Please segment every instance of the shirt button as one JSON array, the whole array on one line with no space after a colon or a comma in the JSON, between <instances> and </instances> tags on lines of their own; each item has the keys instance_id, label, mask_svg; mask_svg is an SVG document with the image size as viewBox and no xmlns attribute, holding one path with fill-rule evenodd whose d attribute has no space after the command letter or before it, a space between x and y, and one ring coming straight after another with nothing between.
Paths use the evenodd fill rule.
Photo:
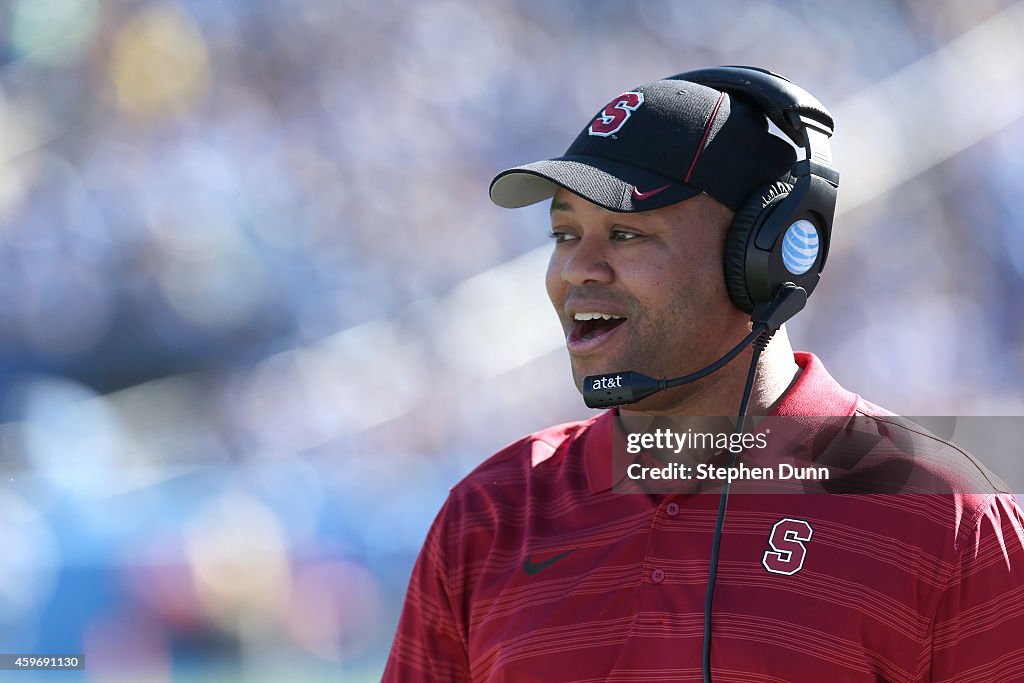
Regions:
<instances>
[{"instance_id":1,"label":"shirt button","mask_svg":"<svg viewBox=\"0 0 1024 683\"><path fill-rule=\"evenodd\" d=\"M672 502L674 503L669 503L666 507L666 514L670 516L675 516L679 513L680 509L679 504Z\"/></svg>"},{"instance_id":2,"label":"shirt button","mask_svg":"<svg viewBox=\"0 0 1024 683\"><path fill-rule=\"evenodd\" d=\"M652 571L651 580L655 583L661 583L665 578L665 573L663 569L659 568Z\"/></svg>"}]
</instances>

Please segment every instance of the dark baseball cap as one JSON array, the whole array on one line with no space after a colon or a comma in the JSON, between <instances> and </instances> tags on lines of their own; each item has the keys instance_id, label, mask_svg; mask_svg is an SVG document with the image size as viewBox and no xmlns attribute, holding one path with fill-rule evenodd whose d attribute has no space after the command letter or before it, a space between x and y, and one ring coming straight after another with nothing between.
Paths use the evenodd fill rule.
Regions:
<instances>
[{"instance_id":1,"label":"dark baseball cap","mask_svg":"<svg viewBox=\"0 0 1024 683\"><path fill-rule=\"evenodd\" d=\"M608 210L619 212L646 211L674 204L703 192L736 212L755 188L782 179L796 160L794 147L768 131L767 118L756 106L736 96L689 81L666 79L644 84L614 98L591 119L563 156L504 170L491 181L490 198L500 207L517 208L551 198L560 186Z\"/></svg>"}]
</instances>

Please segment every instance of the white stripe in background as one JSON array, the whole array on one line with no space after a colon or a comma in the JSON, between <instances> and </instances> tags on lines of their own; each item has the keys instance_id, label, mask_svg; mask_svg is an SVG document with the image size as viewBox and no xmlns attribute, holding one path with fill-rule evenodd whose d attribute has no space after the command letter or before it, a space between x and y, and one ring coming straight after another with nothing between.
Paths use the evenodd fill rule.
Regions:
<instances>
[{"instance_id":1,"label":"white stripe in background","mask_svg":"<svg viewBox=\"0 0 1024 683\"><path fill-rule=\"evenodd\" d=\"M941 48L850 97L833 110L837 119L836 146L842 144L840 162L843 174L837 211L841 213L865 204L1014 123L1024 115L1024 3L1018 2L963 34Z\"/></svg>"},{"instance_id":2,"label":"white stripe in background","mask_svg":"<svg viewBox=\"0 0 1024 683\"><path fill-rule=\"evenodd\" d=\"M332 368L330 374L320 376L323 382L337 382L339 377L358 378L351 384L372 390L372 399L346 403L345 416L346 428L351 431L368 428L407 413L422 401L431 401L454 392L479 379L497 376L536 359L564 345L564 336L542 284L550 249L541 247L462 282L442 299L422 304L439 324L401 333L408 325L402 321L376 322L339 333L318 344L314 351ZM433 346L446 367L427 373L422 370L424 360L419 354L413 363L400 362L410 358L404 347ZM432 334L431 340L423 342L422 334Z\"/></svg>"}]
</instances>

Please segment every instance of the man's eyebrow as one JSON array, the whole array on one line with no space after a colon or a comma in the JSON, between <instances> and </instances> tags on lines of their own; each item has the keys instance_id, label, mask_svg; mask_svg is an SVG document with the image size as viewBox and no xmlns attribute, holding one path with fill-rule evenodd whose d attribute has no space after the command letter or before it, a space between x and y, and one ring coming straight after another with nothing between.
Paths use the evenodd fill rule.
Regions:
<instances>
[{"instance_id":1,"label":"man's eyebrow","mask_svg":"<svg viewBox=\"0 0 1024 683\"><path fill-rule=\"evenodd\" d=\"M564 211L573 212L574 210L573 206L566 202L553 202L550 208L549 213L553 213L556 211Z\"/></svg>"}]
</instances>

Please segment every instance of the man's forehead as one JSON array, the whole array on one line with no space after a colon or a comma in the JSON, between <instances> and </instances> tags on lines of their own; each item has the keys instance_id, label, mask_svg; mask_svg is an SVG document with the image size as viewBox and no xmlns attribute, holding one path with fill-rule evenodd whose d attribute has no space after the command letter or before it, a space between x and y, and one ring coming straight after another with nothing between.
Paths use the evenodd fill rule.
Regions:
<instances>
[{"instance_id":1,"label":"man's forehead","mask_svg":"<svg viewBox=\"0 0 1024 683\"><path fill-rule=\"evenodd\" d=\"M552 213L556 211L575 211L574 201L591 203L583 198L562 188L558 188L552 198L549 212Z\"/></svg>"},{"instance_id":2,"label":"man's forehead","mask_svg":"<svg viewBox=\"0 0 1024 683\"><path fill-rule=\"evenodd\" d=\"M553 213L559 211L573 212L575 210L573 206L567 202L561 201L553 200L550 208L549 213Z\"/></svg>"}]
</instances>

